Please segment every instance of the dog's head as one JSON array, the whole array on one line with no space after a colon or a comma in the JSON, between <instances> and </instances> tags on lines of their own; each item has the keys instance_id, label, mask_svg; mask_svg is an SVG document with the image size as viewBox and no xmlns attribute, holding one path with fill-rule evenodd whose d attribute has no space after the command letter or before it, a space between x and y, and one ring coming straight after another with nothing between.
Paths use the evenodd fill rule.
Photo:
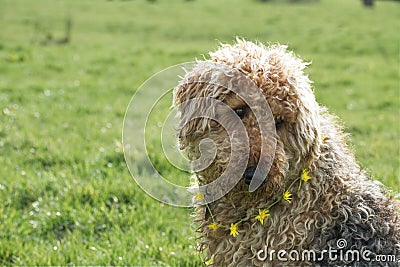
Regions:
<instances>
[{"instance_id":1,"label":"dog's head","mask_svg":"<svg viewBox=\"0 0 400 267\"><path fill-rule=\"evenodd\" d=\"M217 51L210 53L210 60L199 61L184 77L174 92L174 102L180 112L179 144L181 149L186 150L188 157L194 162L209 151L214 151L200 161L197 165L207 165L203 168L198 166L194 168L200 184L207 184L218 178L225 170L230 162L238 162L246 161L242 176L244 178L235 186L239 190L244 191L253 177L257 165L268 169L267 178L261 187L268 192L272 193L282 187L286 177L293 175L308 167L319 154L319 145L321 140L319 121L319 107L315 100L308 77L303 71L307 64L286 50L285 46L275 45L268 47L238 39L235 45L223 45ZM240 130L244 126L245 134Z\"/></svg>"}]
</instances>

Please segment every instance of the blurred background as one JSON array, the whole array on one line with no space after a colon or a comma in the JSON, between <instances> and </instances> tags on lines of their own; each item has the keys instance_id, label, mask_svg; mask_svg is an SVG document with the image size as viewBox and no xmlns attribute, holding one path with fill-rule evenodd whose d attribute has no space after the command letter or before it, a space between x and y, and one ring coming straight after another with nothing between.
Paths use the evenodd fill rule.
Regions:
<instances>
[{"instance_id":1,"label":"blurred background","mask_svg":"<svg viewBox=\"0 0 400 267\"><path fill-rule=\"evenodd\" d=\"M400 3L395 1L327 0L268 1L244 0L152 0L113 1L99 0L0 0L0 265L126 265L201 266L201 256L193 252L196 242L190 216L191 210L163 205L145 194L133 181L124 162L121 141L122 124L126 108L134 92L147 78L166 67L205 56L222 42L232 43L236 35L255 41L286 44L305 60L314 62L308 70L319 103L325 105L342 119L359 163L376 179L392 190L391 194L396 195L400 191L399 156L400 103L399 92L399 34ZM161 164L161 168L173 177L175 169Z\"/></svg>"}]
</instances>

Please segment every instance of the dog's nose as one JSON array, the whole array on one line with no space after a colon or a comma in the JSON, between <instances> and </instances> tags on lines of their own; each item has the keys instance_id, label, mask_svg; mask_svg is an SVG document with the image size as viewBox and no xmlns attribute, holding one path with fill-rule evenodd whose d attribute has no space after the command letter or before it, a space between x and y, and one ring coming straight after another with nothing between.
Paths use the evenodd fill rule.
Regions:
<instances>
[{"instance_id":1,"label":"dog's nose","mask_svg":"<svg viewBox=\"0 0 400 267\"><path fill-rule=\"evenodd\" d=\"M247 185L250 185L252 179L254 175L256 168L254 167L250 167L246 169L243 175L244 180Z\"/></svg>"}]
</instances>

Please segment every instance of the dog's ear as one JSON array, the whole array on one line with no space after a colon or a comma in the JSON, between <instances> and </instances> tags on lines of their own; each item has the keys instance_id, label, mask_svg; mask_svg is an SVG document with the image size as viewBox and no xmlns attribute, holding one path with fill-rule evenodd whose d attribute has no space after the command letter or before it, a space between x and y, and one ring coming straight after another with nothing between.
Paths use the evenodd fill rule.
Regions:
<instances>
[{"instance_id":1,"label":"dog's ear","mask_svg":"<svg viewBox=\"0 0 400 267\"><path fill-rule=\"evenodd\" d=\"M319 112L320 108L315 99L311 84L312 84L304 70L310 64L303 61L291 52L286 51L286 46L271 46L266 53L266 61L267 71L264 72L262 82L259 86L269 103L274 116L285 122L284 128L281 132L288 146L290 151L294 152L296 158L292 160L308 165L315 159L319 157L321 140Z\"/></svg>"},{"instance_id":2,"label":"dog's ear","mask_svg":"<svg viewBox=\"0 0 400 267\"><path fill-rule=\"evenodd\" d=\"M221 105L224 96L225 96L227 89L220 85L228 84L232 77L224 73L223 65L214 63L210 61L198 62L191 71L186 74L174 91L173 103L178 110L179 124L179 144L181 149L184 149L191 144L195 143L210 131L215 122L212 118L216 118L217 110Z\"/></svg>"},{"instance_id":3,"label":"dog's ear","mask_svg":"<svg viewBox=\"0 0 400 267\"><path fill-rule=\"evenodd\" d=\"M173 98L173 104L178 110L177 116L179 120L178 131L178 140L179 148L182 150L186 149L190 142L193 136L196 131L196 120L190 120L194 113L193 109L190 109L188 105L186 105L188 100L195 98L199 91L196 87L200 86L193 82L184 82L186 83L181 83L175 88Z\"/></svg>"},{"instance_id":4,"label":"dog's ear","mask_svg":"<svg viewBox=\"0 0 400 267\"><path fill-rule=\"evenodd\" d=\"M298 147L300 150L303 163L308 166L315 160L319 157L320 153L320 147L322 140L320 125L319 111L320 109L318 105L314 99L314 94L308 99L304 100L303 105L299 107L299 111L297 121L295 125L296 130L298 137Z\"/></svg>"},{"instance_id":5,"label":"dog's ear","mask_svg":"<svg viewBox=\"0 0 400 267\"><path fill-rule=\"evenodd\" d=\"M297 163L302 163L306 166L308 166L319 157L321 140L322 136L320 122L320 108L315 99L315 97L307 78L303 76L303 80L298 82L290 87L290 92L287 98L282 100L284 110L282 110L282 118L287 122L286 130L289 134L288 139L291 147L291 151L295 153Z\"/></svg>"},{"instance_id":6,"label":"dog's ear","mask_svg":"<svg viewBox=\"0 0 400 267\"><path fill-rule=\"evenodd\" d=\"M320 122L320 116L319 112L320 108L314 99L314 95L311 94L306 97L300 97L297 102L298 105L292 110L286 109L281 115L282 118L287 121L283 122L282 125L277 128L277 132L287 151L289 152L292 161L301 166L306 167L319 157L322 138ZM287 119L296 114L294 119Z\"/></svg>"},{"instance_id":7,"label":"dog's ear","mask_svg":"<svg viewBox=\"0 0 400 267\"><path fill-rule=\"evenodd\" d=\"M203 137L210 129L211 120L208 118L213 118L215 115L215 105L210 98L201 97L204 90L205 83L199 82L186 82L181 84L175 89L174 100L174 104L178 110L179 123L178 128L178 137L180 149L186 149L189 145L193 145Z\"/></svg>"}]
</instances>

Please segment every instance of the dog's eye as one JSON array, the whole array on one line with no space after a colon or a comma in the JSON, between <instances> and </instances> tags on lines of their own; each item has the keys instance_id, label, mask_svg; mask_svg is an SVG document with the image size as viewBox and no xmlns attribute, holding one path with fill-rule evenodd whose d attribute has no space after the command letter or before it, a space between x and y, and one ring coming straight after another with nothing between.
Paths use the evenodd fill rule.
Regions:
<instances>
[{"instance_id":1,"label":"dog's eye","mask_svg":"<svg viewBox=\"0 0 400 267\"><path fill-rule=\"evenodd\" d=\"M246 111L244 107L242 107L240 108L234 109L234 112L238 115L240 119L243 119L246 114Z\"/></svg>"},{"instance_id":2,"label":"dog's eye","mask_svg":"<svg viewBox=\"0 0 400 267\"><path fill-rule=\"evenodd\" d=\"M275 126L278 127L282 125L284 121L282 118L276 118L275 121Z\"/></svg>"}]
</instances>

